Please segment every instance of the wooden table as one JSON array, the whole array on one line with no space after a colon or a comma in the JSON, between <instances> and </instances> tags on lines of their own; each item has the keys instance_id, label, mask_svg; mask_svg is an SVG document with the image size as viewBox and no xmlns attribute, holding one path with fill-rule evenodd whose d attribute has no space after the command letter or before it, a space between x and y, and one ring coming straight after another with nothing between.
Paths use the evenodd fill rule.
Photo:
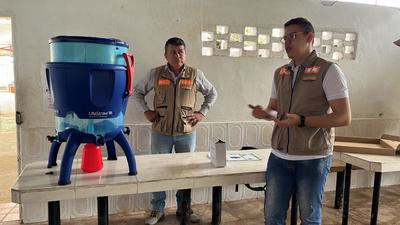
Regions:
<instances>
[{"instance_id":1,"label":"wooden table","mask_svg":"<svg viewBox=\"0 0 400 225\"><path fill-rule=\"evenodd\" d=\"M97 197L98 205L98 224L108 225L108 196L143 193L181 189L186 189L185 195L190 197L190 188L213 187L212 225L218 225L221 221L222 186L228 185L265 182L265 172L270 150L264 149L260 150L249 150L245 153L253 152L262 158L258 161L228 161L225 168L214 168L211 164L206 152L151 155L140 155L136 156L138 172L137 176L127 176L128 167L125 157L121 157L116 161L110 161L104 160L104 167L101 171L94 173L82 173L80 169L80 160L75 158L72 169L71 185L58 186L59 167L47 168L47 161L36 162L26 166L11 189L12 193L12 202L20 204L38 202L48 202L48 224L55 225L61 224L60 219L60 200L75 199ZM180 224L186 224L187 220L182 219ZM184 209L188 207L188 202L184 202ZM237 151L228 151L232 154ZM182 213L187 216L187 211Z\"/></svg>"},{"instance_id":2,"label":"wooden table","mask_svg":"<svg viewBox=\"0 0 400 225\"><path fill-rule=\"evenodd\" d=\"M339 152L334 152L334 158L342 161L346 163L345 178L344 198L343 207L342 225L348 225L348 216L349 202L350 192L351 174L351 170L353 165L366 170L373 171L374 173L374 181L371 214L370 225L376 225L377 223L379 202L379 198L381 185L381 181L382 173L389 172L400 172L400 156L389 156L366 154L351 153Z\"/></svg>"}]
</instances>

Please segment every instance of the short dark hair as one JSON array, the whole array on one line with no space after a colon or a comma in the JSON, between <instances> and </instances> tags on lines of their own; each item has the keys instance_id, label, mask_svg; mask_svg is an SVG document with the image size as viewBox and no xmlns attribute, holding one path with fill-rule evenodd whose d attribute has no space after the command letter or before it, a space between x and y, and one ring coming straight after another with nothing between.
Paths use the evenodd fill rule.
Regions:
<instances>
[{"instance_id":1,"label":"short dark hair","mask_svg":"<svg viewBox=\"0 0 400 225\"><path fill-rule=\"evenodd\" d=\"M315 33L314 30L313 25L307 19L300 17L289 20L289 21L284 24L284 26L285 28L291 25L295 25L300 26L303 30L304 32L308 33L310 32Z\"/></svg>"},{"instance_id":2,"label":"short dark hair","mask_svg":"<svg viewBox=\"0 0 400 225\"><path fill-rule=\"evenodd\" d=\"M180 46L182 45L186 48L185 42L180 38L176 37L171 37L173 38L168 39L166 43L165 44L165 52L166 50L168 45Z\"/></svg>"}]
</instances>

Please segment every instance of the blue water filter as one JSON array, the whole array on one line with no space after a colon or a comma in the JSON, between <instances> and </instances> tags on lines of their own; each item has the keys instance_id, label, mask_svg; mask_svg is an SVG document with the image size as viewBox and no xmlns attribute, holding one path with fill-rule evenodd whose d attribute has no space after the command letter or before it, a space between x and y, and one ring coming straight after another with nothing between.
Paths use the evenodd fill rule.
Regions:
<instances>
[{"instance_id":1,"label":"blue water filter","mask_svg":"<svg viewBox=\"0 0 400 225\"><path fill-rule=\"evenodd\" d=\"M90 37L72 36L58 36L50 39L50 56L51 62L65 62L88 63L109 64L126 66L126 63L123 54L128 52L129 46L127 43L117 39L107 38Z\"/></svg>"},{"instance_id":2,"label":"blue water filter","mask_svg":"<svg viewBox=\"0 0 400 225\"><path fill-rule=\"evenodd\" d=\"M53 90L54 104L57 132L61 132L70 129L74 129L89 134L106 136L105 134L122 128L124 124L124 116L131 86L127 84L130 79L127 75L127 67L116 65L79 63L46 63L46 75L49 82L50 90Z\"/></svg>"},{"instance_id":3,"label":"blue water filter","mask_svg":"<svg viewBox=\"0 0 400 225\"><path fill-rule=\"evenodd\" d=\"M129 133L124 127L124 117L129 97L132 93L134 73L134 56L127 52L129 47L127 43L116 39L99 38L95 37L65 36L56 36L49 41L51 50L51 62L46 64L46 79L54 99L54 107L57 136L48 136L51 146L48 167L57 166L56 161L59 148L63 142L67 142L61 164L59 183L61 185L69 184L73 159L78 148L81 143L94 143L98 145L107 145L108 159L116 160L114 141L120 145L126 156L129 167L129 175L137 174L135 159L133 152L124 134Z\"/></svg>"}]
</instances>

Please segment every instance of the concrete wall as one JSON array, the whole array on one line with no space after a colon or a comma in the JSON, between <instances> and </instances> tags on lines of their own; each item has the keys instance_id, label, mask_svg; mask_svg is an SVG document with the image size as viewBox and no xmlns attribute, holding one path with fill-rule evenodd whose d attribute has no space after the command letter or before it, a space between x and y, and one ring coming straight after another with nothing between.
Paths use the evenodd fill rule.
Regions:
<instances>
[{"instance_id":1,"label":"concrete wall","mask_svg":"<svg viewBox=\"0 0 400 225\"><path fill-rule=\"evenodd\" d=\"M57 35L82 35L118 38L128 42L137 60L136 81L144 77L151 67L164 63L163 45L170 36L181 36L187 43L188 63L203 70L210 81L215 85L219 92L219 99L200 128L198 141L201 145L198 150L205 150L209 137L214 136L213 127L224 135L234 148L248 143L261 147L269 145L269 128L261 128L264 123L255 122L250 116L247 103L266 104L269 96L273 70L288 61L283 59L236 58L222 57L202 57L200 34L203 26L213 24L236 26L251 25L261 27L279 27L290 18L301 16L308 18L318 30L327 29L335 31L353 31L358 33L358 40L356 60L339 62L348 79L354 121L351 127L339 129L337 133L346 135L379 136L384 132L400 135L400 115L398 102L400 77L397 68L400 51L392 42L400 37L400 11L396 9L340 3L330 7L324 7L316 0L279 0L274 1L258 0L243 1L239 0L171 0L167 1L131 0L88 0L84 1L38 0L34 1L20 0L1 0L0 5L0 16L12 16L17 94L17 110L22 111L24 116L24 122L19 128L19 156L21 166L33 161L46 159L49 146L45 139L46 135L52 132L54 124L52 111L44 111L42 102L41 65L49 60L49 50L48 39ZM68 201L63 203L63 217L90 215L95 213L95 200L83 200L87 208L77 202ZM121 197L112 204L112 211L139 209L147 207L148 197L130 198ZM130 101L126 117L126 123L133 128L149 130L143 116ZM24 206L23 214L25 221L41 220L46 218L45 203L40 208L35 205ZM140 140L148 140L148 132L136 132L131 140L140 153L147 153L149 143L136 143ZM370 186L370 174L364 172L359 177L356 186ZM209 201L207 190L199 190L195 198L196 203ZM385 184L399 183L396 173L383 176ZM240 197L230 198L228 193L225 199L238 199L249 196L241 192ZM331 177L328 186L333 187L332 181Z\"/></svg>"},{"instance_id":2,"label":"concrete wall","mask_svg":"<svg viewBox=\"0 0 400 225\"><path fill-rule=\"evenodd\" d=\"M23 127L52 126L52 112L43 113L41 101L42 97L40 78L41 64L49 60L48 38L61 34L115 37L127 41L137 58L136 81L145 76L149 69L164 62L163 47L166 39L172 36L180 36L187 42L189 64L201 68L218 89L220 94L217 104L207 117L209 122L252 120L246 105L248 103L265 103L269 97L273 69L287 61L283 59L232 58L226 57L202 57L200 34L203 25L214 24L225 24L234 26L251 25L262 27L280 26L291 17L302 16L309 18L317 29L345 30L354 31L359 34L358 52L355 61L344 61L339 63L348 77L354 118L399 118L399 113L396 109L396 99L392 97L400 95L400 90L396 86L400 79L395 68L400 50L392 42L398 39L400 28L398 24L400 17L399 10L380 7L338 3L331 7L324 7L317 1L269 1L255 0L243 2L239 0L199 1L194 0L156 1L126 1L122 0L112 1L70 1L66 4L62 1L54 1L38 0L34 2L19 0L15 1L3 0L0 6L14 15L14 32L17 82L19 90L24 90L18 97L18 109L26 113ZM127 123L144 122L144 118L131 104L127 116ZM235 90L235 104L232 104L232 90Z\"/></svg>"}]
</instances>

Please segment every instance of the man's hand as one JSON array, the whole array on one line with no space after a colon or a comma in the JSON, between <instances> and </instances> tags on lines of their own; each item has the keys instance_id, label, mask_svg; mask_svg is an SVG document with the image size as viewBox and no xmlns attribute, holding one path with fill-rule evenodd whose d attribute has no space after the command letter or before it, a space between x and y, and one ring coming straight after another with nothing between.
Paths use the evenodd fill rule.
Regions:
<instances>
[{"instance_id":1,"label":"man's hand","mask_svg":"<svg viewBox=\"0 0 400 225\"><path fill-rule=\"evenodd\" d=\"M294 114L286 113L286 119L282 120L275 119L274 122L275 122L277 126L285 128L292 126L295 126L299 124L300 122L300 116L296 114Z\"/></svg>"},{"instance_id":2,"label":"man's hand","mask_svg":"<svg viewBox=\"0 0 400 225\"><path fill-rule=\"evenodd\" d=\"M262 108L260 105L254 106L250 104L248 105L252 110L252 116L259 119L274 120L275 118L264 110Z\"/></svg>"},{"instance_id":3,"label":"man's hand","mask_svg":"<svg viewBox=\"0 0 400 225\"><path fill-rule=\"evenodd\" d=\"M193 113L187 116L187 118L186 118L189 124L191 124L191 126L194 126L204 118L204 115L201 113L196 111L196 112Z\"/></svg>"},{"instance_id":4,"label":"man's hand","mask_svg":"<svg viewBox=\"0 0 400 225\"><path fill-rule=\"evenodd\" d=\"M151 123L158 122L159 120L159 118L156 112L151 110L147 110L149 111L144 112L144 114L147 120L151 122Z\"/></svg>"}]
</instances>

